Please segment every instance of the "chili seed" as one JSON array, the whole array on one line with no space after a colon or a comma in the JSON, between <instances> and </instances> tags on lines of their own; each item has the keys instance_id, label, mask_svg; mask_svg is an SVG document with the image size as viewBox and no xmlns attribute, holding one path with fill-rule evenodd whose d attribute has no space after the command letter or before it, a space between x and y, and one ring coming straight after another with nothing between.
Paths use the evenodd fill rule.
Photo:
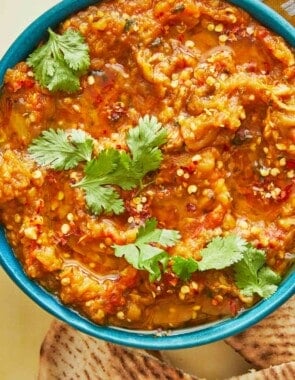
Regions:
<instances>
[{"instance_id":1,"label":"chili seed","mask_svg":"<svg viewBox=\"0 0 295 380\"><path fill-rule=\"evenodd\" d=\"M61 228L61 232L65 235L69 233L71 228L70 229L70 225L66 223L62 225Z\"/></svg>"},{"instance_id":2,"label":"chili seed","mask_svg":"<svg viewBox=\"0 0 295 380\"><path fill-rule=\"evenodd\" d=\"M196 193L198 189L199 188L195 185L189 185L187 189L187 192L190 194Z\"/></svg>"},{"instance_id":3,"label":"chili seed","mask_svg":"<svg viewBox=\"0 0 295 380\"><path fill-rule=\"evenodd\" d=\"M125 315L123 311L119 311L119 313L118 311L116 315L118 319L123 320L125 319Z\"/></svg>"},{"instance_id":4,"label":"chili seed","mask_svg":"<svg viewBox=\"0 0 295 380\"><path fill-rule=\"evenodd\" d=\"M220 23L216 25L214 29L216 32L221 32L225 29L224 28L223 24Z\"/></svg>"},{"instance_id":5,"label":"chili seed","mask_svg":"<svg viewBox=\"0 0 295 380\"><path fill-rule=\"evenodd\" d=\"M26 227L24 230L24 234L28 239L33 240L37 240L37 227L33 226L29 226L31 227Z\"/></svg>"},{"instance_id":6,"label":"chili seed","mask_svg":"<svg viewBox=\"0 0 295 380\"><path fill-rule=\"evenodd\" d=\"M222 34L222 35L219 36L219 41L223 43L227 41L228 39L227 35Z\"/></svg>"},{"instance_id":7,"label":"chili seed","mask_svg":"<svg viewBox=\"0 0 295 380\"><path fill-rule=\"evenodd\" d=\"M69 285L71 281L69 277L64 277L63 279L62 277L61 284L61 285L65 286Z\"/></svg>"},{"instance_id":8,"label":"chili seed","mask_svg":"<svg viewBox=\"0 0 295 380\"><path fill-rule=\"evenodd\" d=\"M185 285L181 287L180 291L182 294L186 294L190 293L190 289L189 286Z\"/></svg>"}]
</instances>

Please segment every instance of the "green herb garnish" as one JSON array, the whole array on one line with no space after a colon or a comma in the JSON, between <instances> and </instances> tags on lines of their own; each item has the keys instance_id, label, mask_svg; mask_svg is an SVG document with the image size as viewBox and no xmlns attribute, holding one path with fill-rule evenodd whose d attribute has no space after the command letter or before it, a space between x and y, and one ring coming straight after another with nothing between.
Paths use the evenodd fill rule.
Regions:
<instances>
[{"instance_id":1,"label":"green herb garnish","mask_svg":"<svg viewBox=\"0 0 295 380\"><path fill-rule=\"evenodd\" d=\"M147 173L158 169L163 158L162 153L159 147L165 143L167 135L166 131L154 116L146 116L139 120L138 126L129 130L126 141L130 151L130 153L113 149L108 149L101 152L98 157L89 162L85 167L84 178L74 186L83 188L86 194L86 202L91 211L95 214L99 214L104 211L108 213L113 212L118 215L124 211L124 205L118 194L114 189L109 187L104 190L100 187L106 185L115 185L120 187L125 190L130 190L142 185L142 180ZM111 205L110 201L114 202Z\"/></svg>"},{"instance_id":2,"label":"green herb garnish","mask_svg":"<svg viewBox=\"0 0 295 380\"><path fill-rule=\"evenodd\" d=\"M49 130L43 131L41 137L34 139L28 150L32 158L41 165L50 167L56 170L67 170L76 167L80 161L90 161L92 155L93 145L93 139L82 130L73 130L66 132L60 129L55 130L50 128Z\"/></svg>"},{"instance_id":3,"label":"green herb garnish","mask_svg":"<svg viewBox=\"0 0 295 380\"><path fill-rule=\"evenodd\" d=\"M45 87L54 92L59 90L71 93L79 90L80 86L79 77L86 72L90 64L89 48L80 32L70 29L69 29L62 35L57 34L48 28L49 36L48 42L39 47L31 54L27 60L27 64L32 68L36 78L43 87Z\"/></svg>"},{"instance_id":4,"label":"green herb garnish","mask_svg":"<svg viewBox=\"0 0 295 380\"><path fill-rule=\"evenodd\" d=\"M175 256L171 257L173 263L172 270L181 280L188 280L194 272L198 271L215 270L220 270L228 267L242 260L244 252L247 248L247 242L236 235L231 235L224 237L216 237L211 240L206 247L199 252L202 258L199 262L192 258L186 258Z\"/></svg>"},{"instance_id":5,"label":"green herb garnish","mask_svg":"<svg viewBox=\"0 0 295 380\"><path fill-rule=\"evenodd\" d=\"M171 271L183 281L188 281L193 273L198 271L217 270L233 267L235 272L236 284L245 296L250 296L256 293L263 298L266 298L276 291L278 282L282 279L265 264L265 253L255 248L240 237L233 235L213 238L209 244L201 251L202 258L199 262L194 259L170 255L160 247L171 247L175 245L181 236L178 231L174 230L156 229L156 219L149 219L139 230L136 240L133 244L121 245L114 245L115 257L124 257L128 263L137 269L141 270L145 270L149 273L151 281L160 280L162 274Z\"/></svg>"},{"instance_id":6,"label":"green herb garnish","mask_svg":"<svg viewBox=\"0 0 295 380\"><path fill-rule=\"evenodd\" d=\"M263 298L267 298L275 292L277 288L277 284L281 281L281 277L272 270L272 269L265 265L266 259L264 251L257 249L252 246L248 244L247 246L247 250L244 252L243 257L239 262L234 265L236 285L242 290L242 293L246 296L251 296L256 293Z\"/></svg>"},{"instance_id":7,"label":"green herb garnish","mask_svg":"<svg viewBox=\"0 0 295 380\"><path fill-rule=\"evenodd\" d=\"M171 247L180 239L180 235L178 231L165 229L160 229L156 228L158 222L154 219L148 219L144 226L140 227L137 235L136 240L133 244L121 245L114 245L115 253L115 257L124 257L128 263L137 269L142 270L146 270L149 274L150 281L160 280L162 271L165 271L170 257L164 248Z\"/></svg>"},{"instance_id":8,"label":"green herb garnish","mask_svg":"<svg viewBox=\"0 0 295 380\"><path fill-rule=\"evenodd\" d=\"M86 197L86 202L91 212L97 215L103 213L101 212L119 214L124 212L124 204L117 191L111 185L116 185L124 189L128 190L136 187L138 183L137 178L133 177L131 170L132 161L129 155L125 152L121 152L114 149L104 149L98 156L86 164L84 171L84 178L79 182L74 185L74 187L80 187L85 191Z\"/></svg>"},{"instance_id":9,"label":"green herb garnish","mask_svg":"<svg viewBox=\"0 0 295 380\"><path fill-rule=\"evenodd\" d=\"M191 258L185 258L180 256L176 256L171 258L173 263L172 267L172 271L182 280L185 281L189 280L192 274L197 271L199 267L198 263L195 259Z\"/></svg>"},{"instance_id":10,"label":"green herb garnish","mask_svg":"<svg viewBox=\"0 0 295 380\"><path fill-rule=\"evenodd\" d=\"M142 118L140 118L138 126L135 128L130 129L127 135L127 144L130 150L132 157L132 173L140 182L147 173L158 169L163 158L162 151L158 148L166 142L167 138L167 132L158 121L156 117L147 115Z\"/></svg>"},{"instance_id":11,"label":"green herb garnish","mask_svg":"<svg viewBox=\"0 0 295 380\"><path fill-rule=\"evenodd\" d=\"M228 267L237 262L241 260L246 249L247 242L239 237L235 235L230 235L225 237L217 237L213 238L209 244L203 249L201 251L202 260L199 261L199 270L203 271L211 269L222 269Z\"/></svg>"},{"instance_id":12,"label":"green herb garnish","mask_svg":"<svg viewBox=\"0 0 295 380\"><path fill-rule=\"evenodd\" d=\"M126 139L130 152L120 151L112 148L102 150L97 157L92 158L94 140L84 132L80 130L65 131L51 129L42 133L40 137L34 139L28 150L32 158L41 165L45 165L57 170L67 170L73 168L85 160L84 177L72 187L83 188L87 205L92 213L98 215L103 212L119 214L124 212L124 204L114 185L125 190L130 190L142 185L142 180L146 174L159 168L163 157L159 147L165 143L167 135L166 131L154 116L146 116L139 120L138 126L128 131Z\"/></svg>"},{"instance_id":13,"label":"green herb garnish","mask_svg":"<svg viewBox=\"0 0 295 380\"><path fill-rule=\"evenodd\" d=\"M181 280L188 280L195 271L204 271L212 269L218 270L226 268L239 261L243 258L243 254L246 249L247 243L246 241L235 235L230 235L226 237L216 237L211 240L206 247L202 249L200 253L202 258L199 262L192 258L185 258L177 256L171 258L173 262L172 270Z\"/></svg>"},{"instance_id":14,"label":"green herb garnish","mask_svg":"<svg viewBox=\"0 0 295 380\"><path fill-rule=\"evenodd\" d=\"M127 191L142 186L142 180L146 174L159 168L163 157L159 147L166 142L167 135L166 131L154 116L146 116L139 120L138 126L127 132L126 141L130 152L110 148L102 150L96 157L92 158L94 141L88 134L80 130L67 131L50 129L33 141L28 150L33 159L41 165L45 165L57 170L66 170L71 169L84 162L84 178L73 186L84 189L86 203L93 214L110 213L119 214L124 212L124 204L118 192L117 186ZM201 260L170 255L165 249L175 245L180 238L180 234L177 230L158 229L156 219L150 219L139 229L135 242L131 244L113 246L116 257L124 257L126 261L137 269L148 271L150 281L159 280L164 272L172 272L183 281L188 281L193 273L197 271L216 270L233 267L235 274L236 284L246 296L251 296L255 293L264 298L270 296L277 288L277 284L281 281L280 277L267 266L264 252L257 249L243 239L235 235L213 238L206 247L201 250Z\"/></svg>"}]
</instances>

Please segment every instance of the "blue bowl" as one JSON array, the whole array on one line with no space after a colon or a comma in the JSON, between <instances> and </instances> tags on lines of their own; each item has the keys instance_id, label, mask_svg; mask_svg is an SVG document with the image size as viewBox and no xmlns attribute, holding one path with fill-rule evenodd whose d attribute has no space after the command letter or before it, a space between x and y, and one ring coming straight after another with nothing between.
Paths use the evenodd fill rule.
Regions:
<instances>
[{"instance_id":1,"label":"blue bowl","mask_svg":"<svg viewBox=\"0 0 295 380\"><path fill-rule=\"evenodd\" d=\"M269 298L260 302L249 310L243 312L236 317L224 320L203 326L186 329L180 329L160 336L154 332L133 331L111 327L99 326L86 319L73 310L62 305L56 297L42 288L35 282L28 278L14 254L6 239L4 229L0 227L0 263L10 277L20 288L24 292L41 307L57 318L71 325L75 328L87 334L115 343L140 348L161 350L187 348L211 343L239 333L255 324L275 310L293 295L295 294L295 273L292 269L280 285L276 293ZM54 27L71 14L85 7L98 2L97 0L64 0L46 12L34 21L15 41L4 56L0 63L0 83L2 83L5 71L28 56L45 34L49 26ZM243 8L251 14L262 23L282 36L293 46L295 46L295 28L273 10L257 0L231 0L232 3Z\"/></svg>"}]
</instances>

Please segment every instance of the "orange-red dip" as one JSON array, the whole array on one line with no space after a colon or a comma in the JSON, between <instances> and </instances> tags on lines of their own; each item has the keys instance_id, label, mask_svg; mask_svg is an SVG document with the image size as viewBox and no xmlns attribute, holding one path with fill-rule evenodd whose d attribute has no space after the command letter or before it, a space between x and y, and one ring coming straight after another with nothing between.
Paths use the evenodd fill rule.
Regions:
<instances>
[{"instance_id":1,"label":"orange-red dip","mask_svg":"<svg viewBox=\"0 0 295 380\"><path fill-rule=\"evenodd\" d=\"M27 274L59 297L63 303L76 309L98 324L116 325L136 329L171 328L199 324L226 316L233 316L242 308L251 306L258 298L243 296L235 284L231 270L197 272L185 283L174 276L165 274L160 282L150 282L146 272L136 270L123 259L114 256L113 244L124 244L134 241L139 226L150 217L156 217L160 227L179 230L183 239L170 250L169 254L200 259L200 250L214 237L235 233L266 252L268 265L279 274L285 274L289 264L287 255L294 247L295 203L295 77L294 54L282 39L257 23L245 12L223 1L176 0L107 1L82 11L63 22L57 30L62 34L68 27L80 31L90 47L91 63L89 72L81 78L81 91L74 94L52 93L40 87L26 63L22 62L7 71L0 101L0 215L10 242ZM100 146L126 150L126 131L137 125L139 117L154 114L168 131L168 142L162 147L164 158L160 169L150 175L141 191L121 191L126 210L121 216L106 215L94 216L87 209L82 190L70 186L83 175L79 168L60 172L38 166L27 154L28 145L47 128L82 129L98 140Z\"/></svg>"}]
</instances>

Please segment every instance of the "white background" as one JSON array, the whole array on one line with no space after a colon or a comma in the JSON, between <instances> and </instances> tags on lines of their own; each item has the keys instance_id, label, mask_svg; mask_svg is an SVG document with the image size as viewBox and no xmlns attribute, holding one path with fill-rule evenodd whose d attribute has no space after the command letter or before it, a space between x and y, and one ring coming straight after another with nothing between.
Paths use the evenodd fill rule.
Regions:
<instances>
[{"instance_id":1,"label":"white background","mask_svg":"<svg viewBox=\"0 0 295 380\"><path fill-rule=\"evenodd\" d=\"M53 318L46 312L42 310L18 289L0 268L0 301L1 305L0 318L0 380L31 380L36 379L38 367L40 345ZM185 369L208 379L221 379L233 375L241 373L247 369L248 365L224 343L222 342L198 348L171 352L168 357L177 365ZM0 59L9 46L27 25L47 9L56 4L58 0L0 0Z\"/></svg>"}]
</instances>

